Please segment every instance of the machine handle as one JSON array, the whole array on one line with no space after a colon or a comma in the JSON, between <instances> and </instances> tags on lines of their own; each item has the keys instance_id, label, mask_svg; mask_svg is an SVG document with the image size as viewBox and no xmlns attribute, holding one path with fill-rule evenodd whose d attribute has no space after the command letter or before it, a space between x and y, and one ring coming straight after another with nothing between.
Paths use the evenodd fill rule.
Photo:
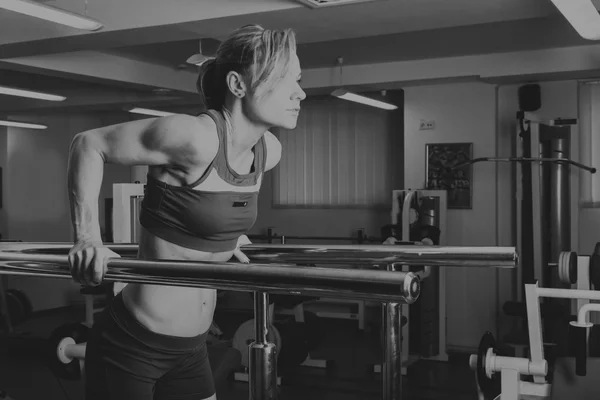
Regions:
<instances>
[{"instance_id":1,"label":"machine handle","mask_svg":"<svg viewBox=\"0 0 600 400\"><path fill-rule=\"evenodd\" d=\"M587 352L587 328L585 327L571 326L574 330L575 346L576 375L581 376L586 376Z\"/></svg>"},{"instance_id":2,"label":"machine handle","mask_svg":"<svg viewBox=\"0 0 600 400\"><path fill-rule=\"evenodd\" d=\"M564 163L569 164L587 171L593 174L597 171L594 167L587 166L583 164L569 159L557 158L549 158L527 157L511 157L503 158L485 157L481 157L466 161L451 168L452 169L458 169L463 167L467 165L474 164L480 162L488 162L486 161L495 162L539 162L560 163Z\"/></svg>"}]
</instances>

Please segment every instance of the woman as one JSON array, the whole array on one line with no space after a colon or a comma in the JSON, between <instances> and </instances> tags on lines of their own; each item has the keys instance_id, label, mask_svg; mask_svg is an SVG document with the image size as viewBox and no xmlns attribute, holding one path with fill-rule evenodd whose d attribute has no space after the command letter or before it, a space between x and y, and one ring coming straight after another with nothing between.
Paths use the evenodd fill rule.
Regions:
<instances>
[{"instance_id":1,"label":"woman","mask_svg":"<svg viewBox=\"0 0 600 400\"><path fill-rule=\"evenodd\" d=\"M178 115L130 122L83 132L76 135L70 149L68 180L75 244L68 256L74 281L87 285L97 285L102 281L107 259L119 256L102 245L98 216L98 199L104 163L149 166L148 180L140 217L142 228L138 258L196 260L222 262L229 261L235 251L238 238L249 230L256 220L258 191L264 172L276 166L280 159L281 145L268 129L272 127L295 128L301 101L306 97L299 84L301 70L296 52L295 35L291 30L275 31L252 25L237 29L220 45L215 59L202 64L197 84L200 94L204 96L208 111L198 116ZM214 314L216 294L214 290L129 283L114 299L101 315L92 328L86 351L86 398L107 400L122 399L217 399L204 341Z\"/></svg>"}]
</instances>

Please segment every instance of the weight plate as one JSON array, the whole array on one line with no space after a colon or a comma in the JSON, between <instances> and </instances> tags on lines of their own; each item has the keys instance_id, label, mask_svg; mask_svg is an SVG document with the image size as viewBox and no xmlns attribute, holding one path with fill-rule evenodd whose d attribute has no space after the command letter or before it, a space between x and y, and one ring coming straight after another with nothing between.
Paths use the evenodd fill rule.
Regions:
<instances>
[{"instance_id":1,"label":"weight plate","mask_svg":"<svg viewBox=\"0 0 600 400\"><path fill-rule=\"evenodd\" d=\"M76 359L67 364L65 364L58 359L57 352L58 347L64 338L72 338L74 342L78 344L87 342L89 333L89 328L81 323L69 323L60 326L53 331L48 340L48 346L46 350L46 355L50 361L51 369L55 372L58 377L69 380L77 380L81 379L81 367L80 360Z\"/></svg>"},{"instance_id":2,"label":"weight plate","mask_svg":"<svg viewBox=\"0 0 600 400\"><path fill-rule=\"evenodd\" d=\"M27 296L23 291L16 289L9 289L10 292L14 293L14 294L17 298L21 304L23 309L24 314L23 315L24 320L28 319L31 316L33 309L30 299Z\"/></svg>"},{"instance_id":3,"label":"weight plate","mask_svg":"<svg viewBox=\"0 0 600 400\"><path fill-rule=\"evenodd\" d=\"M6 303L8 311L8 315L13 326L18 325L24 321L26 312L25 307L16 293L15 290L8 290L5 294Z\"/></svg>"},{"instance_id":4,"label":"weight plate","mask_svg":"<svg viewBox=\"0 0 600 400\"><path fill-rule=\"evenodd\" d=\"M575 252L569 252L570 256L569 257L569 271L570 283L574 285L577 281L578 277L578 271L577 264L578 254Z\"/></svg>"},{"instance_id":5,"label":"weight plate","mask_svg":"<svg viewBox=\"0 0 600 400\"><path fill-rule=\"evenodd\" d=\"M282 323L275 322L281 336L282 344L284 345L282 349L278 354L278 370L284 373L302 364L307 358L309 354L309 347L306 332L306 327L305 323L299 323L291 319Z\"/></svg>"},{"instance_id":6,"label":"weight plate","mask_svg":"<svg viewBox=\"0 0 600 400\"><path fill-rule=\"evenodd\" d=\"M255 323L254 319L247 320L239 326L234 335L232 341L232 347L240 351L242 360L241 361L241 366L248 368L249 364L249 353L248 346L255 341ZM267 334L267 340L275 345L277 350L278 356L282 348L282 340L279 332L275 326L271 325Z\"/></svg>"},{"instance_id":7,"label":"weight plate","mask_svg":"<svg viewBox=\"0 0 600 400\"><path fill-rule=\"evenodd\" d=\"M571 283L569 275L570 270L569 261L569 256L570 252L560 252L558 259L558 273L559 279L561 283L567 284Z\"/></svg>"},{"instance_id":8,"label":"weight plate","mask_svg":"<svg viewBox=\"0 0 600 400\"><path fill-rule=\"evenodd\" d=\"M487 358L488 349L491 349L495 352L496 343L492 333L488 331L483 335L478 348L477 359L477 366L476 373L477 383L482 393L487 397L493 396L497 389L498 383L497 377L492 374L490 378L486 370Z\"/></svg>"}]
</instances>

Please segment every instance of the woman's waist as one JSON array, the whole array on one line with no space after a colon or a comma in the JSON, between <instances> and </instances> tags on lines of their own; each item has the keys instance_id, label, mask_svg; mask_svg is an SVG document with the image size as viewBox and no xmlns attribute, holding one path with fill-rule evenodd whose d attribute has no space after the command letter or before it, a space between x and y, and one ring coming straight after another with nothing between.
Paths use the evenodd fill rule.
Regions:
<instances>
[{"instance_id":1,"label":"woman's waist","mask_svg":"<svg viewBox=\"0 0 600 400\"><path fill-rule=\"evenodd\" d=\"M204 343L210 326L210 320L199 313L197 318L189 317L194 310L185 311L191 313L187 316L175 312L169 319L155 315L148 315L145 308L136 303L131 295L132 291L137 285L131 285L113 299L107 311L115 322L126 332L146 344L167 350L196 348ZM149 310L155 314L157 310Z\"/></svg>"},{"instance_id":2,"label":"woman's waist","mask_svg":"<svg viewBox=\"0 0 600 400\"><path fill-rule=\"evenodd\" d=\"M216 290L211 289L142 284L129 284L122 292L124 306L138 322L151 331L161 334L186 337L193 336L206 332L211 324L216 304Z\"/></svg>"},{"instance_id":3,"label":"woman's waist","mask_svg":"<svg viewBox=\"0 0 600 400\"><path fill-rule=\"evenodd\" d=\"M230 260L233 255L234 250L213 252L215 251L203 251L199 249L194 249L182 246L168 241L142 228L142 232L139 245L138 258L144 259L163 260L207 261L214 262L226 262Z\"/></svg>"},{"instance_id":4,"label":"woman's waist","mask_svg":"<svg viewBox=\"0 0 600 400\"><path fill-rule=\"evenodd\" d=\"M238 239L253 223L240 224L234 225L230 222L238 220L229 216L223 216L213 215L213 221L188 225L166 219L147 210L142 210L140 217L140 226L148 233L163 240L168 243L174 244L182 248L200 252L223 253L234 250Z\"/></svg>"},{"instance_id":5,"label":"woman's waist","mask_svg":"<svg viewBox=\"0 0 600 400\"><path fill-rule=\"evenodd\" d=\"M123 301L126 307L141 324L152 331L164 334L178 336L191 336L204 332L209 329L212 319L216 302L216 290L212 289L179 286L144 284L128 284L123 291ZM142 228L138 252L138 259L159 260L174 260L220 262L225 262L231 259L234 251L218 252L201 251L183 247L165 240Z\"/></svg>"}]
</instances>

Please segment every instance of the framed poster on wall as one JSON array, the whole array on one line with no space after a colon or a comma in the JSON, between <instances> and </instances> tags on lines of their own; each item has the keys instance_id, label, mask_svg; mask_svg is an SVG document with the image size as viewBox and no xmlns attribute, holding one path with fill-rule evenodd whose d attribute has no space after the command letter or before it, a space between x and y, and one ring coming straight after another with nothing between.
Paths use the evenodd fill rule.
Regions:
<instances>
[{"instance_id":1,"label":"framed poster on wall","mask_svg":"<svg viewBox=\"0 0 600 400\"><path fill-rule=\"evenodd\" d=\"M449 209L472 209L472 165L467 162L472 159L472 143L431 143L426 145L426 189L431 190L447 190L447 204Z\"/></svg>"}]
</instances>

